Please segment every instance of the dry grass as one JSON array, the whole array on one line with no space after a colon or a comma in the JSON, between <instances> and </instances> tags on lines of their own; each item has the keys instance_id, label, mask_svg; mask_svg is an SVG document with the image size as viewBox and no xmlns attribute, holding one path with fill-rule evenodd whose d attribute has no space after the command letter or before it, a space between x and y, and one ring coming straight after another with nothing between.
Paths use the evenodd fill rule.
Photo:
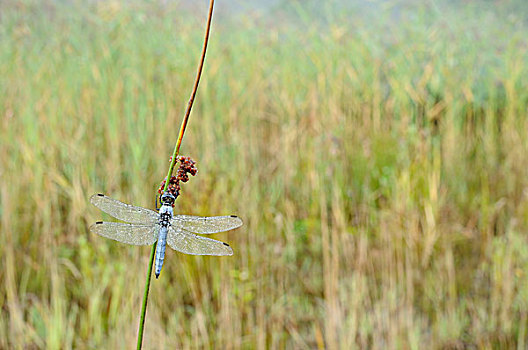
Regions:
<instances>
[{"instance_id":1,"label":"dry grass","mask_svg":"<svg viewBox=\"0 0 528 350\"><path fill-rule=\"evenodd\" d=\"M203 215L238 214L246 221L243 229L219 236L236 250L233 258L191 257L169 251L161 278L152 285L144 339L145 348L351 348L400 349L480 347L525 348L527 339L528 255L526 234L528 227L528 75L527 30L521 20L467 5L451 10L401 8L395 12L326 13L329 24L308 24L312 14L297 8L294 25L267 26L273 20L215 20L208 60L182 153L198 160L199 174L186 185L176 211ZM88 203L89 195L98 191L137 205L153 207L155 189L164 175L192 81L201 41L202 23L174 10L152 5L33 5L29 2L0 4L0 285L0 348L121 348L134 346L149 247L129 247L91 235L86 227L103 215Z\"/></svg>"}]
</instances>

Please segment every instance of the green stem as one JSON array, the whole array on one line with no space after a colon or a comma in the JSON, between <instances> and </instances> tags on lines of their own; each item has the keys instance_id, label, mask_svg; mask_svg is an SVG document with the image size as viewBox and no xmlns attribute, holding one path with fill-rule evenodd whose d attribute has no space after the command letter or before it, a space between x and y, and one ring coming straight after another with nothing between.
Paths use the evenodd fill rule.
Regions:
<instances>
[{"instance_id":1,"label":"green stem","mask_svg":"<svg viewBox=\"0 0 528 350\"><path fill-rule=\"evenodd\" d=\"M151 273L155 254L157 242L155 242L152 247L149 264L148 266L147 279L146 281L142 305L140 322L138 334L137 350L141 350L142 344L143 335L145 319L147 303L148 299L149 289L151 278Z\"/></svg>"},{"instance_id":2,"label":"green stem","mask_svg":"<svg viewBox=\"0 0 528 350\"><path fill-rule=\"evenodd\" d=\"M173 152L171 163L168 172L163 192L167 190L169 183L176 161L187 124L194 101L203 69L210 31L214 4L214 0L210 0L206 29L200 62L199 62L197 74L193 88L180 129L179 136ZM154 260L157 242L152 247L148 269L146 282L140 319L140 324L138 334L137 349L141 350L143 335L145 318L151 277L152 268Z\"/></svg>"}]
</instances>

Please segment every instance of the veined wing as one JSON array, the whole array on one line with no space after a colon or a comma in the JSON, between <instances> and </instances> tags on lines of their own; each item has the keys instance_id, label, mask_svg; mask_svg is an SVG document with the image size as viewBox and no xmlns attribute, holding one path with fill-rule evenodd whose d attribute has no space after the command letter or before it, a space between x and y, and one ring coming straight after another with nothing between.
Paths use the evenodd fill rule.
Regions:
<instances>
[{"instance_id":1,"label":"veined wing","mask_svg":"<svg viewBox=\"0 0 528 350\"><path fill-rule=\"evenodd\" d=\"M111 222L97 222L90 227L90 231L99 235L124 243L132 245L152 245L157 240L159 229L159 224L153 224L146 225L138 224L131 224Z\"/></svg>"},{"instance_id":2,"label":"veined wing","mask_svg":"<svg viewBox=\"0 0 528 350\"><path fill-rule=\"evenodd\" d=\"M214 255L218 256L233 255L233 251L230 246L226 243L208 238L198 236L184 230L170 226L169 225L167 237L167 244L173 249L186 254L195 255Z\"/></svg>"},{"instance_id":3,"label":"veined wing","mask_svg":"<svg viewBox=\"0 0 528 350\"><path fill-rule=\"evenodd\" d=\"M200 234L211 234L231 230L242 226L243 222L239 217L233 215L229 216L202 217L198 216L181 215L175 215L170 224L177 229L180 228L184 230Z\"/></svg>"},{"instance_id":4,"label":"veined wing","mask_svg":"<svg viewBox=\"0 0 528 350\"><path fill-rule=\"evenodd\" d=\"M158 215L155 211L148 209L127 204L111 198L102 194L96 194L90 197L90 202L97 207L106 213L120 220L137 224L152 224L158 222Z\"/></svg>"}]
</instances>

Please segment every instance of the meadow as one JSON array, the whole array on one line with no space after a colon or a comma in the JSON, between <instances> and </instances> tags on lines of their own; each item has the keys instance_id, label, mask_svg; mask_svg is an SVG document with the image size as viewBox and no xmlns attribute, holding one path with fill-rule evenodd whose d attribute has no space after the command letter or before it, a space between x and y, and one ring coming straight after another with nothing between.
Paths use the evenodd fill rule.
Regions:
<instances>
[{"instance_id":1,"label":"meadow","mask_svg":"<svg viewBox=\"0 0 528 350\"><path fill-rule=\"evenodd\" d=\"M151 284L143 348L190 349L401 349L526 348L528 344L528 16L511 2L469 2L421 5L386 1L340 7L292 1L269 16L252 13L229 16L221 12L214 20L205 69L181 153L196 160L199 174L184 185L175 212L199 215L239 215L245 223L242 229L214 236L233 246L234 257L189 257L168 249L162 275ZM0 348L111 349L134 348L150 247L127 246L89 233L88 225L107 216L89 204L88 197L98 191L131 204L154 208L155 191L165 174L193 81L202 41L205 14L173 3L0 1Z\"/></svg>"}]
</instances>

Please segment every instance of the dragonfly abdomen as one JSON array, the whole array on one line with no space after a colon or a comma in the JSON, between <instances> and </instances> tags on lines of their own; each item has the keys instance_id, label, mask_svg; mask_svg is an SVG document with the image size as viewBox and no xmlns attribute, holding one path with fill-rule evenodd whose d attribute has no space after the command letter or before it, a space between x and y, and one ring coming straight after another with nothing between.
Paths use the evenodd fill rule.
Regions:
<instances>
[{"instance_id":1,"label":"dragonfly abdomen","mask_svg":"<svg viewBox=\"0 0 528 350\"><path fill-rule=\"evenodd\" d=\"M156 278L158 278L161 272L164 260L166 246L167 232L167 226L161 226L160 229L157 246L156 250L155 271Z\"/></svg>"}]
</instances>

